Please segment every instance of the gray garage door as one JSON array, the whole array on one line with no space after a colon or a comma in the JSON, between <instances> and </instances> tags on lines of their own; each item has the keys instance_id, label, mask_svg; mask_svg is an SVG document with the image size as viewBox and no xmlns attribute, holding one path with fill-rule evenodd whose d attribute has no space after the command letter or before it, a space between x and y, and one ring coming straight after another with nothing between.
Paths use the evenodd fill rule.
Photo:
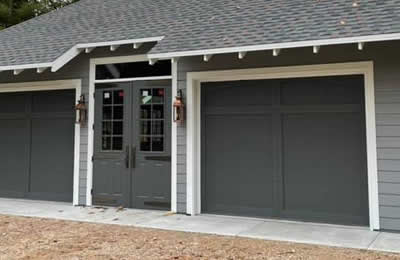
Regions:
<instances>
[{"instance_id":1,"label":"gray garage door","mask_svg":"<svg viewBox=\"0 0 400 260\"><path fill-rule=\"evenodd\" d=\"M363 80L363 76L347 76L280 80L264 80L206 83L202 87L202 211L212 213L283 218L347 224L368 225L367 182Z\"/></svg>"},{"instance_id":2,"label":"gray garage door","mask_svg":"<svg viewBox=\"0 0 400 260\"><path fill-rule=\"evenodd\" d=\"M74 146L74 105L75 95L74 91L66 91L54 91L0 94L0 196L62 201L72 201Z\"/></svg>"}]
</instances>

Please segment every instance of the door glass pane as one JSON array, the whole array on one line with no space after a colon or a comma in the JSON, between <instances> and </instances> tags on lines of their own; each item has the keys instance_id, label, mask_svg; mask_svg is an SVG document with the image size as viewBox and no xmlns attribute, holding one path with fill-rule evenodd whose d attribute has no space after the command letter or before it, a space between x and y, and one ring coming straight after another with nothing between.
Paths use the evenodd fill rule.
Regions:
<instances>
[{"instance_id":1,"label":"door glass pane","mask_svg":"<svg viewBox=\"0 0 400 260\"><path fill-rule=\"evenodd\" d=\"M164 128L163 130L164 125L164 122L160 120L161 121L153 121L152 126L152 135L163 135L164 133Z\"/></svg>"},{"instance_id":2,"label":"door glass pane","mask_svg":"<svg viewBox=\"0 0 400 260\"><path fill-rule=\"evenodd\" d=\"M116 120L122 120L123 118L123 106L114 106L113 109L113 119Z\"/></svg>"},{"instance_id":3,"label":"door glass pane","mask_svg":"<svg viewBox=\"0 0 400 260\"><path fill-rule=\"evenodd\" d=\"M151 105L142 105L140 106L141 110L140 118L143 119L151 119L151 107L152 109Z\"/></svg>"},{"instance_id":4,"label":"door glass pane","mask_svg":"<svg viewBox=\"0 0 400 260\"><path fill-rule=\"evenodd\" d=\"M152 116L153 119L163 119L164 117L164 105L153 105L153 109Z\"/></svg>"},{"instance_id":5,"label":"door glass pane","mask_svg":"<svg viewBox=\"0 0 400 260\"><path fill-rule=\"evenodd\" d=\"M146 89L140 89L140 115L139 119L140 135L140 150L148 152L160 152L164 151L164 142L165 106L165 88L156 88L150 89Z\"/></svg>"},{"instance_id":6,"label":"door glass pane","mask_svg":"<svg viewBox=\"0 0 400 260\"><path fill-rule=\"evenodd\" d=\"M124 106L123 108L124 100L124 90L115 90L111 91L107 90L108 91L103 91L102 96L103 97L102 120L101 127L102 125L102 151L121 151L123 146L123 122Z\"/></svg>"},{"instance_id":7,"label":"door glass pane","mask_svg":"<svg viewBox=\"0 0 400 260\"><path fill-rule=\"evenodd\" d=\"M122 135L123 133L123 122L121 121L119 122L113 122L113 135Z\"/></svg>"},{"instance_id":8,"label":"door glass pane","mask_svg":"<svg viewBox=\"0 0 400 260\"><path fill-rule=\"evenodd\" d=\"M111 91L103 91L103 104L112 104L112 95Z\"/></svg>"},{"instance_id":9,"label":"door glass pane","mask_svg":"<svg viewBox=\"0 0 400 260\"><path fill-rule=\"evenodd\" d=\"M105 121L107 122L103 122L102 125L102 131L103 135L111 135L112 133L112 125L111 121Z\"/></svg>"},{"instance_id":10,"label":"door glass pane","mask_svg":"<svg viewBox=\"0 0 400 260\"><path fill-rule=\"evenodd\" d=\"M153 89L153 98L152 102L156 104L163 104L164 102L164 91L166 91L162 88L157 88Z\"/></svg>"},{"instance_id":11,"label":"door glass pane","mask_svg":"<svg viewBox=\"0 0 400 260\"><path fill-rule=\"evenodd\" d=\"M163 151L164 149L163 144L164 146L164 142L162 137L153 137L152 140L152 151Z\"/></svg>"},{"instance_id":12,"label":"door glass pane","mask_svg":"<svg viewBox=\"0 0 400 260\"><path fill-rule=\"evenodd\" d=\"M103 135L102 140L102 150L111 150L111 137L104 137Z\"/></svg>"},{"instance_id":13,"label":"door glass pane","mask_svg":"<svg viewBox=\"0 0 400 260\"><path fill-rule=\"evenodd\" d=\"M113 98L114 96L113 103L114 105L119 104L123 104L124 93L123 90L116 90L115 92L114 90L114 94Z\"/></svg>"},{"instance_id":14,"label":"door glass pane","mask_svg":"<svg viewBox=\"0 0 400 260\"><path fill-rule=\"evenodd\" d=\"M140 139L140 150L143 151L151 151L151 141L150 143L151 138L147 136L142 136Z\"/></svg>"},{"instance_id":15,"label":"door glass pane","mask_svg":"<svg viewBox=\"0 0 400 260\"><path fill-rule=\"evenodd\" d=\"M104 106L103 109L103 120L111 120L112 118L112 107L110 106Z\"/></svg>"},{"instance_id":16,"label":"door glass pane","mask_svg":"<svg viewBox=\"0 0 400 260\"><path fill-rule=\"evenodd\" d=\"M123 138L121 137L113 137L112 142L112 150L122 150L123 144Z\"/></svg>"},{"instance_id":17,"label":"door glass pane","mask_svg":"<svg viewBox=\"0 0 400 260\"><path fill-rule=\"evenodd\" d=\"M141 121L140 124L140 129L141 129L140 131L141 135L150 135L151 133L151 121Z\"/></svg>"},{"instance_id":18,"label":"door glass pane","mask_svg":"<svg viewBox=\"0 0 400 260\"><path fill-rule=\"evenodd\" d=\"M141 89L140 94L141 92L141 104L150 104L152 100L152 96L151 89Z\"/></svg>"}]
</instances>

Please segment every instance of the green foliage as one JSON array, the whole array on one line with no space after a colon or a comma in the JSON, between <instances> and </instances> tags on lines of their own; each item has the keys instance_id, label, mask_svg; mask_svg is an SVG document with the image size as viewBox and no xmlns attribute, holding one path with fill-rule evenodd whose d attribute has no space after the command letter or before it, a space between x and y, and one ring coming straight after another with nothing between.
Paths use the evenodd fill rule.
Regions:
<instances>
[{"instance_id":1,"label":"green foliage","mask_svg":"<svg viewBox=\"0 0 400 260\"><path fill-rule=\"evenodd\" d=\"M34 17L48 12L62 7L71 3L78 1L79 0L0 0L0 30L32 18Z\"/></svg>"}]
</instances>

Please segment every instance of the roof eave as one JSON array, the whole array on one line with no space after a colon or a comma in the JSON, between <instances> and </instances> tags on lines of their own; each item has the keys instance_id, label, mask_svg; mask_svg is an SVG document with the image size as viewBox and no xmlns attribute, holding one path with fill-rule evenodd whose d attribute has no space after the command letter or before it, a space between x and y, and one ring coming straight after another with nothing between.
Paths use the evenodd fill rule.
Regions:
<instances>
[{"instance_id":1,"label":"roof eave","mask_svg":"<svg viewBox=\"0 0 400 260\"><path fill-rule=\"evenodd\" d=\"M102 47L126 45L132 44L132 49L137 49L141 45L145 43L156 42L161 41L165 36L159 36L157 37L139 38L135 39L123 40L103 42L87 43L81 44L77 44L64 53L55 60L51 62L43 63L26 64L6 66L0 66L0 71L14 71L15 76L19 74L24 70L31 69L37 69L38 73L44 72L43 71L48 68L51 68L51 72L56 72L60 69L66 64L80 54L84 49L88 54L88 50L90 50L89 52L98 47Z\"/></svg>"},{"instance_id":2,"label":"roof eave","mask_svg":"<svg viewBox=\"0 0 400 260\"><path fill-rule=\"evenodd\" d=\"M207 55L224 54L231 53L241 53L241 54L253 51L257 51L274 50L294 48L312 47L315 52L317 46L318 50L322 46L334 45L347 44L358 44L358 49L361 50L364 43L372 42L387 41L396 40L400 40L400 33L395 33L393 34L389 34L373 35L341 38L318 40L303 41L278 43L257 45L244 46L238 47L233 47L210 49L205 49L189 51L171 52L166 53L148 54L148 58L156 60L177 58L181 57L185 57Z\"/></svg>"}]
</instances>

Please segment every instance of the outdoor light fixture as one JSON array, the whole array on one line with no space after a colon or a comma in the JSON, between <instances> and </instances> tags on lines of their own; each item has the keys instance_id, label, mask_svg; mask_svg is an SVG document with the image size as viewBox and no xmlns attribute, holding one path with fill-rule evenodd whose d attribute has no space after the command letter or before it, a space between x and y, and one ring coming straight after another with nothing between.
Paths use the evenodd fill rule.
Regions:
<instances>
[{"instance_id":1,"label":"outdoor light fixture","mask_svg":"<svg viewBox=\"0 0 400 260\"><path fill-rule=\"evenodd\" d=\"M81 95L79 100L75 107L75 109L77 113L77 122L75 123L83 125L86 122L87 118L87 109L86 105L85 96L83 95Z\"/></svg>"},{"instance_id":2,"label":"outdoor light fixture","mask_svg":"<svg viewBox=\"0 0 400 260\"><path fill-rule=\"evenodd\" d=\"M184 121L184 111L185 107L183 101L183 99L182 90L179 90L174 102L173 107L173 118L175 123L183 123Z\"/></svg>"}]
</instances>

